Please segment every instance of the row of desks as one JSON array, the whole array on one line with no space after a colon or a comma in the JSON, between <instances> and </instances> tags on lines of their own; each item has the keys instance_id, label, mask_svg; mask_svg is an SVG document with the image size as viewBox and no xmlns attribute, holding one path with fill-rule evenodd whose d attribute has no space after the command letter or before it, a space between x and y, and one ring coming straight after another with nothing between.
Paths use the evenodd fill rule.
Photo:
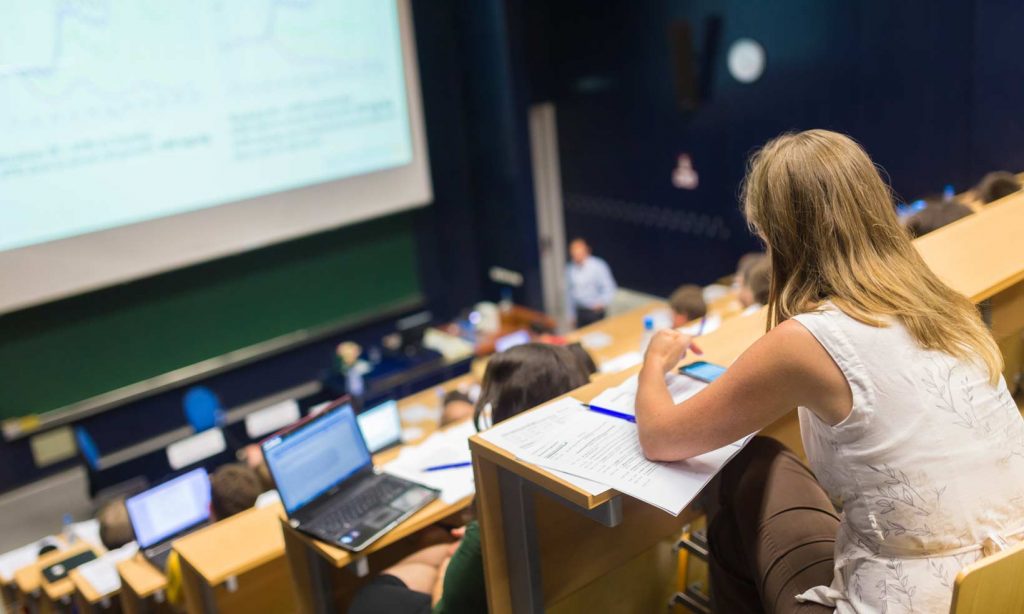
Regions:
<instances>
[{"instance_id":1,"label":"row of desks","mask_svg":"<svg viewBox=\"0 0 1024 614\"><path fill-rule=\"evenodd\" d=\"M240 611L287 612L298 608L305 612L343 611L352 593L368 576L378 573L417 547L409 538L419 531L448 518L453 526L462 524L461 514L470 504L471 496L452 504L433 502L355 558L346 551L313 539L289 527L280 505L248 510L176 541L173 546L182 560L183 592L188 612ZM22 572L15 584L22 600L37 603L42 611L61 611L74 598L82 612L110 611L119 607L128 613L172 611L166 600L167 578L140 555L117 565L122 582L120 593L100 594L75 570L66 580L50 585L41 581L41 568L89 546L81 545L77 549L48 554ZM586 340L589 333L600 333L610 341L606 346L588 348L598 364L639 349L643 333L643 316L666 305L652 303L568 334L569 341ZM473 374L466 374L398 401L401 410L414 406L439 407L443 392L472 385L475 381ZM401 450L395 448L374 456L377 465L390 461ZM424 437L437 427L431 422L403 425L421 430Z\"/></svg>"},{"instance_id":2,"label":"row of desks","mask_svg":"<svg viewBox=\"0 0 1024 614\"><path fill-rule=\"evenodd\" d=\"M594 497L539 467L526 463L477 436L471 442L477 488L477 507L481 523L489 606L492 614L550 611L578 611L587 604L602 603L605 610L614 610L618 604L632 611L649 611L664 607L672 590L670 557L659 556L697 510L689 507L677 518L612 490ZM1024 324L1024 253L1018 236L1024 228L1024 192L989 205L981 211L917 240L915 244L929 266L949 285L984 306L996 337L1018 334ZM702 337L703 359L728 366L766 331L764 309L758 315L726 320L718 330ZM570 394L585 403L610 386L617 385L640 370L635 368L601 377ZM801 451L795 411L762 431ZM639 564L642 583L628 583Z\"/></svg>"}]
</instances>

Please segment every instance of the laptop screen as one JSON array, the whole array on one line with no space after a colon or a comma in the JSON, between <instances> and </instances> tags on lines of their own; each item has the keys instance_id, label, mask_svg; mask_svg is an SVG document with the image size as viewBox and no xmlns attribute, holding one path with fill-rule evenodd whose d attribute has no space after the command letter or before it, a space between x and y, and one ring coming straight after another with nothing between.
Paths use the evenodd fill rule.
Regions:
<instances>
[{"instance_id":1,"label":"laptop screen","mask_svg":"<svg viewBox=\"0 0 1024 614\"><path fill-rule=\"evenodd\" d=\"M357 472L371 465L372 459L358 427L351 404L346 404L328 411L295 429L268 439L262 443L265 460L273 476L283 503L289 513L296 511Z\"/></svg>"},{"instance_id":2,"label":"laptop screen","mask_svg":"<svg viewBox=\"0 0 1024 614\"><path fill-rule=\"evenodd\" d=\"M357 417L358 424L370 453L375 453L384 448L400 442L402 434L400 415L396 401L390 400L362 412Z\"/></svg>"},{"instance_id":3,"label":"laptop screen","mask_svg":"<svg viewBox=\"0 0 1024 614\"><path fill-rule=\"evenodd\" d=\"M127 498L125 504L138 543L141 548L147 548L163 541L185 530L208 520L210 512L210 479L205 469L200 468L188 472L137 495Z\"/></svg>"}]
</instances>

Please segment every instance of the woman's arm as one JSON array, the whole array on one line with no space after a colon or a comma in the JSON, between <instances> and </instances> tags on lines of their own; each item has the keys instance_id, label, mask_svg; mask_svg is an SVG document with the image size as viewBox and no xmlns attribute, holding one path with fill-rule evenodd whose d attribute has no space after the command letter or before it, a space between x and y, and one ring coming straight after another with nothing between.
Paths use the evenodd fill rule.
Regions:
<instances>
[{"instance_id":1,"label":"woman's arm","mask_svg":"<svg viewBox=\"0 0 1024 614\"><path fill-rule=\"evenodd\" d=\"M788 321L775 328L756 342L735 361L722 376L699 393L677 406L673 403L664 378L665 373L675 367L690 345L690 337L673 330L660 331L651 342L639 376L636 412L640 442L646 456L652 460L669 461L685 459L716 449L767 426L799 405L810 407L826 422L834 425L846 417L852 406L852 396L845 376L826 351L806 328L794 321Z\"/></svg>"}]
</instances>

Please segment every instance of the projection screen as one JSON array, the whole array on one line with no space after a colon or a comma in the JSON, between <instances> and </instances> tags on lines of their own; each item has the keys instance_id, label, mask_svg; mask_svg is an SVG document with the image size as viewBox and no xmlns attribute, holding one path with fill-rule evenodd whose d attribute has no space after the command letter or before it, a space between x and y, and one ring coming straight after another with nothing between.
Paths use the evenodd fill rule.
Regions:
<instances>
[{"instance_id":1,"label":"projection screen","mask_svg":"<svg viewBox=\"0 0 1024 614\"><path fill-rule=\"evenodd\" d=\"M409 0L220 0L130 1L1 0L0 5L0 314L429 203L432 198Z\"/></svg>"}]
</instances>

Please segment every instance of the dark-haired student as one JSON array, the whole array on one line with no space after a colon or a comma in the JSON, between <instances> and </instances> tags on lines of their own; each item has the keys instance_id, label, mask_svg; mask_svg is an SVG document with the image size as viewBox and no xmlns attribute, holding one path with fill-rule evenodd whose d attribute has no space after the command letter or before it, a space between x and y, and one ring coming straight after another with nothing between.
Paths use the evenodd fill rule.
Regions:
<instances>
[{"instance_id":1,"label":"dark-haired student","mask_svg":"<svg viewBox=\"0 0 1024 614\"><path fill-rule=\"evenodd\" d=\"M592 356L586 350L580 342L574 342L566 345L565 347L570 350L580 363L581 367L589 377L597 373L599 370Z\"/></svg>"},{"instance_id":2,"label":"dark-haired student","mask_svg":"<svg viewBox=\"0 0 1024 614\"><path fill-rule=\"evenodd\" d=\"M135 539L134 532L128 514L124 497L117 497L104 504L97 513L96 517L99 522L99 535L103 546L109 550L117 549L127 544Z\"/></svg>"},{"instance_id":3,"label":"dark-haired student","mask_svg":"<svg viewBox=\"0 0 1024 614\"><path fill-rule=\"evenodd\" d=\"M1023 187L1016 176L1011 173L1004 171L994 171L985 175L974 190L976 198L983 204L987 204L1019 191Z\"/></svg>"},{"instance_id":4,"label":"dark-haired student","mask_svg":"<svg viewBox=\"0 0 1024 614\"><path fill-rule=\"evenodd\" d=\"M482 613L487 611L487 605L479 525L475 521L452 533L460 540L455 544L442 544L421 550L386 570L358 592L349 608L349 614L394 613ZM514 347L491 358L483 378L481 393L474 412L474 421L479 431L586 384L590 379L575 355L565 347L531 343Z\"/></svg>"},{"instance_id":5,"label":"dark-haired student","mask_svg":"<svg viewBox=\"0 0 1024 614\"><path fill-rule=\"evenodd\" d=\"M684 284L675 290L669 297L668 303L672 311L673 319L672 328L678 328L688 323L705 317L707 313L707 306L703 297L703 289L695 284Z\"/></svg>"},{"instance_id":6,"label":"dark-haired student","mask_svg":"<svg viewBox=\"0 0 1024 614\"><path fill-rule=\"evenodd\" d=\"M822 129L775 138L752 157L744 183L743 206L748 222L767 246L772 268L766 334L744 351L720 378L678 405L673 402L664 377L687 351L692 339L671 329L659 331L649 345L638 379L636 414L639 442L648 459L671 462L698 456L760 430L798 407L801 434L810 469L776 440L756 436L721 472L719 507L708 528L713 603L717 612L822 613L949 612L954 580L962 568L982 557L987 540L1017 542L1024 536L1024 422L1000 374L1003 358L974 305L932 273L898 222L889 190L865 151L849 137Z\"/></svg>"},{"instance_id":7,"label":"dark-haired student","mask_svg":"<svg viewBox=\"0 0 1024 614\"><path fill-rule=\"evenodd\" d=\"M211 514L210 518L211 522L225 519L254 506L258 497L264 491L260 478L255 470L243 463L231 463L220 467L210 476L211 491L210 508ZM176 607L180 607L183 601L181 561L177 552L173 550L167 560L165 573L167 581L166 594L168 601Z\"/></svg>"},{"instance_id":8,"label":"dark-haired student","mask_svg":"<svg viewBox=\"0 0 1024 614\"><path fill-rule=\"evenodd\" d=\"M474 405L470 396L465 392L456 389L447 392L442 399L442 414L441 425L443 426L464 420L472 416L474 409Z\"/></svg>"},{"instance_id":9,"label":"dark-haired student","mask_svg":"<svg viewBox=\"0 0 1024 614\"><path fill-rule=\"evenodd\" d=\"M971 209L957 200L945 200L936 198L927 200L925 208L912 216L906 221L906 228L912 238L923 236L962 218L972 215Z\"/></svg>"}]
</instances>

